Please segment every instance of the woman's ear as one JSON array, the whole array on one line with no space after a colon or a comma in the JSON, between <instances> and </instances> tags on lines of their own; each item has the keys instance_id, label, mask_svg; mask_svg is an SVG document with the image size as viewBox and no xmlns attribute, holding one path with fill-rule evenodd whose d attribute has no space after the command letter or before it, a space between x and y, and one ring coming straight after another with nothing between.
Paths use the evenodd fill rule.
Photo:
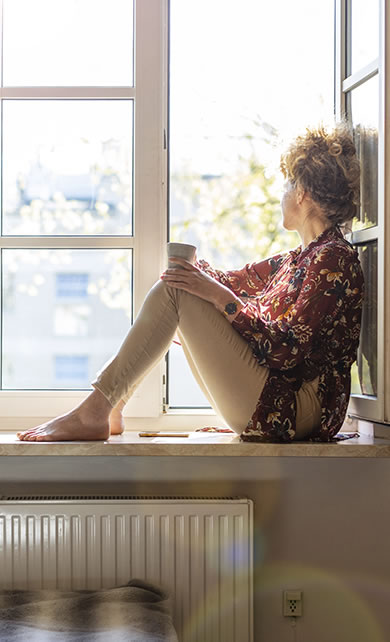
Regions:
<instances>
[{"instance_id":1,"label":"woman's ear","mask_svg":"<svg viewBox=\"0 0 390 642\"><path fill-rule=\"evenodd\" d=\"M302 187L298 185L296 188L296 197L297 205L301 205L305 196L306 192L305 191Z\"/></svg>"}]
</instances>

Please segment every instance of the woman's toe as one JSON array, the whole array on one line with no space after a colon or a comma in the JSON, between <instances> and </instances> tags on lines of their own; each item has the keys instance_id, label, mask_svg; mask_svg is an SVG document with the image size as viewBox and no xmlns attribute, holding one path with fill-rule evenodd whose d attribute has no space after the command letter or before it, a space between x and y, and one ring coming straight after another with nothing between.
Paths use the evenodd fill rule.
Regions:
<instances>
[{"instance_id":1,"label":"woman's toe","mask_svg":"<svg viewBox=\"0 0 390 642\"><path fill-rule=\"evenodd\" d=\"M37 435L37 431L33 430L27 431L25 439L29 441L33 441L35 440Z\"/></svg>"},{"instance_id":2,"label":"woman's toe","mask_svg":"<svg viewBox=\"0 0 390 642\"><path fill-rule=\"evenodd\" d=\"M32 434L33 430L31 429L29 429L23 432L22 433L23 436L27 436L31 434Z\"/></svg>"}]
</instances>

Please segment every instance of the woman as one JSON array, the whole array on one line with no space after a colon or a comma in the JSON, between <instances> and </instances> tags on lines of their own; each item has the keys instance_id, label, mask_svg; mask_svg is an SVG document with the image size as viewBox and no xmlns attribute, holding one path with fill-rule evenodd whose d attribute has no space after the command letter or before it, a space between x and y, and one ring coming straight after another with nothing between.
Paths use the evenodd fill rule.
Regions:
<instances>
[{"instance_id":1,"label":"woman","mask_svg":"<svg viewBox=\"0 0 390 642\"><path fill-rule=\"evenodd\" d=\"M242 270L225 272L213 269L203 260L193 265L177 258L178 267L166 270L146 298L141 311L116 356L100 373L93 385L94 391L74 410L45 424L18 434L19 439L27 441L97 440L122 431L121 410L143 378L167 351L176 331L196 379L213 407L245 441L283 442L307 438L328 441L339 431L346 413L350 390L350 368L355 359L359 340L363 283L363 276L356 251L343 237L339 227L355 216L358 201L360 170L353 141L344 125L338 125L333 131L309 130L295 141L281 160L281 169L287 182L282 202L283 224L286 229L298 231L302 245L296 249L261 262L246 265Z\"/></svg>"}]
</instances>

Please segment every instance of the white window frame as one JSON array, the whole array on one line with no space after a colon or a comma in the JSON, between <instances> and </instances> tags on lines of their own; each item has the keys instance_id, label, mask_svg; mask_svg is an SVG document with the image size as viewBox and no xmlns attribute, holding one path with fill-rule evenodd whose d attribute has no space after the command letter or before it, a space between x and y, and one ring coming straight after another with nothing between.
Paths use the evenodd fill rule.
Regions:
<instances>
[{"instance_id":1,"label":"white window frame","mask_svg":"<svg viewBox=\"0 0 390 642\"><path fill-rule=\"evenodd\" d=\"M89 99L134 100L134 236L82 236L0 237L0 249L88 248L109 249L131 249L133 253L133 314L136 315L147 292L156 280L163 266L163 249L166 238L166 198L167 152L165 143L167 126L166 98L167 58L167 0L134 0L134 51L135 79L133 87L4 87L1 81L0 95L1 109L5 99L53 99L76 100ZM30 417L46 417L65 412L84 399L87 393L83 391L0 391L0 429L9 429L11 423L17 422L21 429ZM157 368L143 383L126 408L125 414L129 416L156 416L161 412L162 369ZM3 33L3 11L1 11L0 35Z\"/></svg>"},{"instance_id":2,"label":"white window frame","mask_svg":"<svg viewBox=\"0 0 390 642\"><path fill-rule=\"evenodd\" d=\"M383 156L381 160L383 164L383 195L385 218L383 236L386 250L384 258L384 271L382 272L383 278L384 302L383 309L384 313L383 334L384 336L383 341L385 354L384 359L384 421L390 424L390 329L389 325L390 317L390 289L389 285L390 273L390 155L390 132L386 129L385 124L386 114L389 115L390 105L390 46L389 42L390 32L390 9L389 4L382 0L381 7L381 41L382 73L381 85L382 97L382 105L384 142L382 152Z\"/></svg>"},{"instance_id":3,"label":"white window frame","mask_svg":"<svg viewBox=\"0 0 390 642\"><path fill-rule=\"evenodd\" d=\"M379 23L380 21L379 57L363 68L347 76L346 54L347 30L349 26L346 19L348 0L336 0L335 7L336 58L335 65L335 91L336 119L344 118L346 111L346 100L348 92L362 85L375 75L379 75L379 120L378 143L379 147L378 170L378 224L368 229L356 231L349 235L350 242L354 244L363 244L373 240L377 241L378 261L378 297L377 376L378 388L376 397L353 394L350 400L348 412L353 417L383 423L390 420L389 405L390 397L386 381L390 382L388 331L385 322L385 308L389 312L388 294L385 289L386 277L389 273L390 263L385 266L385 248L389 246L389 238L386 239L385 234L389 219L389 196L385 180L385 160L389 153L389 137L385 129L385 106L389 104L389 84L386 80L386 72L389 60L389 52L385 41L386 20L389 24L389 11L384 0L380 0Z\"/></svg>"}]
</instances>

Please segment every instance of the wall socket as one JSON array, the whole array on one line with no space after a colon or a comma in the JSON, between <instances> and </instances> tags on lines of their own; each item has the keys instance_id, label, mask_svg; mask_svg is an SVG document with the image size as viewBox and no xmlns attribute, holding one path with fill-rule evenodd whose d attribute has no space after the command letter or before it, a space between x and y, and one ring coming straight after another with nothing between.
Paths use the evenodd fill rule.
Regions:
<instances>
[{"instance_id":1,"label":"wall socket","mask_svg":"<svg viewBox=\"0 0 390 642\"><path fill-rule=\"evenodd\" d=\"M283 592L283 615L287 617L298 617L302 616L302 590L287 590Z\"/></svg>"}]
</instances>

